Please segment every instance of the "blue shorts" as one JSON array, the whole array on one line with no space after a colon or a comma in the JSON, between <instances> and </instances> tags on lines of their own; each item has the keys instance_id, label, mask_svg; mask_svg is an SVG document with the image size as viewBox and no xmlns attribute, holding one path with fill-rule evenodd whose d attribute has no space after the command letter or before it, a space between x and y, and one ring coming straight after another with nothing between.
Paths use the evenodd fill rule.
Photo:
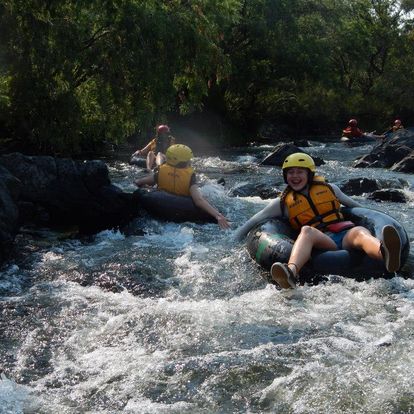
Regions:
<instances>
[{"instance_id":1,"label":"blue shorts","mask_svg":"<svg viewBox=\"0 0 414 414\"><path fill-rule=\"evenodd\" d=\"M339 250L343 249L342 248L342 246L343 238L344 238L346 234L350 229L346 229L337 233L329 232L329 231L324 233L331 238L334 242Z\"/></svg>"}]
</instances>

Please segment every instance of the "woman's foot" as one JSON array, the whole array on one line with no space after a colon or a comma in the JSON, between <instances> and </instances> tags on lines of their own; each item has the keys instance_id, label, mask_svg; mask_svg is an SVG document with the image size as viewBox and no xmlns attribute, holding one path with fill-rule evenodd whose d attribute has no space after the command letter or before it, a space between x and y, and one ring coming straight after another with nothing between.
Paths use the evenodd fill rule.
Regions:
<instances>
[{"instance_id":1,"label":"woman's foot","mask_svg":"<svg viewBox=\"0 0 414 414\"><path fill-rule=\"evenodd\" d=\"M287 264L284 264L277 262L272 265L271 270L271 274L272 278L281 288L286 289L296 288L296 278L294 274Z\"/></svg>"},{"instance_id":2,"label":"woman's foot","mask_svg":"<svg viewBox=\"0 0 414 414\"><path fill-rule=\"evenodd\" d=\"M382 228L382 236L381 251L384 261L385 266L388 272L394 272L398 271L400 267L401 245L401 240L399 235L396 229L393 226L387 225Z\"/></svg>"}]
</instances>

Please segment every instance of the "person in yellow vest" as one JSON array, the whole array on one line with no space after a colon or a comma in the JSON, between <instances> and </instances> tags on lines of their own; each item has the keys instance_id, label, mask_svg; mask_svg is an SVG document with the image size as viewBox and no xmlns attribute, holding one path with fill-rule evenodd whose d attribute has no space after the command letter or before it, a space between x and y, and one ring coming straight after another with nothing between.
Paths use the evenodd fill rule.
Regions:
<instances>
[{"instance_id":1,"label":"person in yellow vest","mask_svg":"<svg viewBox=\"0 0 414 414\"><path fill-rule=\"evenodd\" d=\"M231 228L227 219L203 197L197 184L195 171L191 166L191 160L193 156L192 150L188 146L181 144L176 144L169 147L166 152L166 162L155 169L152 174L135 181L135 185L139 187L157 185L157 189L181 196L187 196L191 197L195 205L205 211L217 220L218 225L223 229Z\"/></svg>"},{"instance_id":2,"label":"person in yellow vest","mask_svg":"<svg viewBox=\"0 0 414 414\"><path fill-rule=\"evenodd\" d=\"M168 125L159 125L156 129L156 136L143 148L134 152L131 157L138 156L146 156L146 165L148 170L152 170L155 166L159 166L165 162L165 154L169 146L174 145L175 143L175 138L170 135L170 129Z\"/></svg>"},{"instance_id":3,"label":"person in yellow vest","mask_svg":"<svg viewBox=\"0 0 414 414\"><path fill-rule=\"evenodd\" d=\"M272 279L282 288L292 288L296 286L300 269L310 260L313 247L322 250L355 249L362 250L370 257L384 261L386 269L390 272L398 271L400 266L401 242L398 232L394 227L387 225L382 230L383 239L382 243L364 227L355 225L349 221L345 221L340 211L340 206L357 207L361 205L343 193L336 185L326 183L322 177L315 175L316 169L314 161L310 156L304 153L294 153L287 157L282 165L283 175L287 186L283 193L262 210L251 218L235 232L236 239L240 240L255 226L266 219L283 216L288 218L291 226L300 232L293 246L288 263L274 263L271 268Z\"/></svg>"}]
</instances>

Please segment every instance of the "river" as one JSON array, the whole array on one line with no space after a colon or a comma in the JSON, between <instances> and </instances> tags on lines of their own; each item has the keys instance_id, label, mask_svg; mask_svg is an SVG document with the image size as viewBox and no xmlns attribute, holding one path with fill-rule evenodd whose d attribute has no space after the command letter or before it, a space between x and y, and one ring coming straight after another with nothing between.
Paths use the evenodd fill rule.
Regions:
<instances>
[{"instance_id":1,"label":"river","mask_svg":"<svg viewBox=\"0 0 414 414\"><path fill-rule=\"evenodd\" d=\"M136 224L145 231L126 234L119 231L104 231L89 239L59 238L52 232L42 236L20 235L21 255L3 266L0 281L1 336L0 343L0 413L138 413L143 414L180 413L414 413L414 280L398 277L360 282L332 275L326 283L315 286L306 285L293 291L281 291L265 282L262 272L249 257L243 243L235 243L232 237L234 230L269 202L256 197L230 197L230 190L247 183L270 183L282 190L283 184L279 168L258 166L258 161L271 151L271 146L262 145L243 148L213 156L195 158L194 165L199 172L203 194L232 221L232 231L221 231L216 224L164 223L145 216ZM405 204L372 201L363 196L356 197L363 205L385 211L404 224L411 240L413 234L414 176L379 169L350 169L356 156L369 152L370 147L347 147L340 143L314 141L307 151L324 159L326 163L317 170L334 184L353 177L400 178L410 183L405 192L411 200ZM111 180L126 191L134 191L133 180L143 175L143 171L122 161L110 163ZM221 176L225 181L224 187L216 182Z\"/></svg>"}]
</instances>

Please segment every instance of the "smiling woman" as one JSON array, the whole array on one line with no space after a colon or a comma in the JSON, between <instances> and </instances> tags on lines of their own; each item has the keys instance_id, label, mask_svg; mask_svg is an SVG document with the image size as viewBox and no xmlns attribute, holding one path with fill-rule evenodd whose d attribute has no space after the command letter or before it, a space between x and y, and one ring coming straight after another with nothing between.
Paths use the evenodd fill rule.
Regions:
<instances>
[{"instance_id":1,"label":"smiling woman","mask_svg":"<svg viewBox=\"0 0 414 414\"><path fill-rule=\"evenodd\" d=\"M271 269L272 280L283 288L294 288L300 279L300 272L312 257L313 250L317 249L322 251L355 250L362 252L372 259L383 262L387 272L392 273L398 271L401 266L401 256L402 240L400 235L393 224L385 223L376 238L366 227L345 218L341 210L341 205L349 207L359 207L359 204L344 194L337 186L326 183L322 177L315 175L316 169L314 161L307 153L293 153L286 158L282 166L284 179L287 186L281 196L276 199L260 212L254 216L237 231L239 239L257 224L271 218L284 218L288 220L290 228L298 233L290 249L284 246L282 250L289 253L289 257L283 257L283 262L279 261L276 253ZM407 236L404 240L407 248Z\"/></svg>"},{"instance_id":2,"label":"smiling woman","mask_svg":"<svg viewBox=\"0 0 414 414\"><path fill-rule=\"evenodd\" d=\"M332 274L343 276L359 280L365 280L375 277L391 278L395 275L384 267L384 261L371 258L360 250L348 250L340 248L336 250L313 249L311 254L311 258L303 267L298 278L298 283L317 283ZM285 218L273 218L260 224L250 231L247 237L247 248L251 257L261 266L265 269L270 270L273 264L279 262L290 262L290 258L295 241L298 236L298 232L293 230ZM400 267L403 266L408 257L410 247L408 235L402 225L390 216L379 211L360 207L340 209L343 217L354 225L366 227L377 238L383 242L384 235L382 229L386 226L392 226L396 229L401 240L401 250ZM270 283L276 282L269 278Z\"/></svg>"}]
</instances>

